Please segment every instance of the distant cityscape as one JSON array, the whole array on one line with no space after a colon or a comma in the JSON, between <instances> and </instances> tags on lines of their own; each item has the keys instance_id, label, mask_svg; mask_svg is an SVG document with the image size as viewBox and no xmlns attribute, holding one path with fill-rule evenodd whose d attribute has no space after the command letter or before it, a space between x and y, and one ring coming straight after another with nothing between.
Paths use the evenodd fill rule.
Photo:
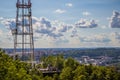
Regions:
<instances>
[{"instance_id":1,"label":"distant cityscape","mask_svg":"<svg viewBox=\"0 0 120 80\"><path fill-rule=\"evenodd\" d=\"M53 56L60 54L64 56L65 58L70 57L71 57L77 60L79 63L87 65L91 65L90 64L98 66L108 66L116 63L120 63L120 49L118 48L89 48L91 49L87 48L43 48L41 49L37 48L37 50L36 48L34 52L35 54L35 60L39 63L40 63L40 59L43 57L51 55L55 55ZM8 54L10 56L14 55L13 54L13 49L4 49L7 55ZM21 56L20 54L19 56Z\"/></svg>"},{"instance_id":2,"label":"distant cityscape","mask_svg":"<svg viewBox=\"0 0 120 80\"><path fill-rule=\"evenodd\" d=\"M88 56L83 56L80 58L74 58L82 64L88 65L92 64L93 65L105 66L108 66L107 62L108 63L112 61L112 57L105 56L101 56L94 58L92 58Z\"/></svg>"}]
</instances>

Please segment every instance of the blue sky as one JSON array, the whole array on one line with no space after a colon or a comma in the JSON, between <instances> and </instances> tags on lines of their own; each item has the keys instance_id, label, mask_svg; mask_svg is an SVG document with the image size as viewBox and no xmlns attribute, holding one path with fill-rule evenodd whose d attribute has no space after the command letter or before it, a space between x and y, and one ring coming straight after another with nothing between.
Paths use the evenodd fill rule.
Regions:
<instances>
[{"instance_id":1,"label":"blue sky","mask_svg":"<svg viewBox=\"0 0 120 80\"><path fill-rule=\"evenodd\" d=\"M103 0L105 1L99 0L31 0L32 2L32 13L34 22L33 25L34 33L35 47L44 48L57 48L66 47L76 48L83 47L81 48L88 47L120 47L120 0ZM9 28L14 26L15 22L14 20L16 16L16 1L18 0L1 0L0 5L0 47L5 48L9 48L13 47L13 38L10 32Z\"/></svg>"}]
</instances>

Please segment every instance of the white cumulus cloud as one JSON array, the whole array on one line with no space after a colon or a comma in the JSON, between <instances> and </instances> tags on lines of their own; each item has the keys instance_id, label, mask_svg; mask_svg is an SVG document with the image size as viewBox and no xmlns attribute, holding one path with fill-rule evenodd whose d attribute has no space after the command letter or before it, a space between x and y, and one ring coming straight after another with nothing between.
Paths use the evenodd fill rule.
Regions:
<instances>
[{"instance_id":1,"label":"white cumulus cloud","mask_svg":"<svg viewBox=\"0 0 120 80\"><path fill-rule=\"evenodd\" d=\"M5 18L1 17L0 16L0 20L3 20Z\"/></svg>"},{"instance_id":2,"label":"white cumulus cloud","mask_svg":"<svg viewBox=\"0 0 120 80\"><path fill-rule=\"evenodd\" d=\"M55 20L54 21L47 19L49 18L42 17L38 18L36 17L32 17L33 23L34 39L36 45L39 46L38 43L42 44L43 47L48 46L46 47L51 46L69 47L76 46L76 47L83 46L92 46L90 45L95 46L118 46L118 45L120 42L120 33L116 32L115 32L108 34L107 33L99 34L91 35L93 34L84 35L84 32L80 32L83 31L78 28L94 28L98 26L98 23L97 25L96 20L91 20L81 19L77 22L74 24L76 25L72 24L66 24L66 23ZM10 34L13 29L14 31L16 24L15 19L8 19L2 18L0 22L6 26L5 28L7 28L9 33L4 38L7 41L11 41L13 42L12 34ZM4 33L2 32L4 31L0 30L0 36ZM103 26L103 29L107 27L105 26ZM18 21L21 22L21 20ZM25 22L27 22L26 20Z\"/></svg>"},{"instance_id":3,"label":"white cumulus cloud","mask_svg":"<svg viewBox=\"0 0 120 80\"><path fill-rule=\"evenodd\" d=\"M95 20L91 20L81 19L79 21L75 23L75 26L79 28L94 28L98 26L98 25Z\"/></svg>"},{"instance_id":4,"label":"white cumulus cloud","mask_svg":"<svg viewBox=\"0 0 120 80\"><path fill-rule=\"evenodd\" d=\"M62 14L66 12L66 10L58 9L54 11L56 12L54 13L57 13Z\"/></svg>"},{"instance_id":5,"label":"white cumulus cloud","mask_svg":"<svg viewBox=\"0 0 120 80\"><path fill-rule=\"evenodd\" d=\"M97 25L94 20L88 21L90 20L82 20L82 19L75 24L77 25L70 24L66 24L66 23L55 20L53 21L48 19L44 17L36 18L38 17L32 17L33 26L34 38L35 43L40 41L45 42L43 41L48 41L48 43L53 44L57 44L58 42L65 45L66 44L67 44L71 45L76 44L76 46L79 41L79 43L83 41L83 42L87 42L91 41L91 42L93 41L98 42L102 42L102 38L101 40L98 40L98 37L97 40L92 40L91 38L91 40L88 38L85 39L85 36L83 39L79 40L79 35L80 37L79 30L78 28L82 26L92 28L92 27L96 27ZM15 19L5 19L3 20L2 21L2 22L10 32L15 29L16 25ZM13 38L9 36L12 36L9 32L9 34L8 39L10 40L14 40L10 38ZM73 41L77 41L77 42L73 42ZM21 22L21 20L18 21ZM28 22L26 21L25 21L26 23ZM105 39L103 40L104 42L105 40ZM60 45L59 43L58 45Z\"/></svg>"},{"instance_id":6,"label":"white cumulus cloud","mask_svg":"<svg viewBox=\"0 0 120 80\"><path fill-rule=\"evenodd\" d=\"M115 28L120 28L120 12L114 11L113 10L113 14L110 19L110 27Z\"/></svg>"},{"instance_id":7,"label":"white cumulus cloud","mask_svg":"<svg viewBox=\"0 0 120 80\"><path fill-rule=\"evenodd\" d=\"M3 33L2 29L1 31L0 29L0 35L4 34Z\"/></svg>"},{"instance_id":8,"label":"white cumulus cloud","mask_svg":"<svg viewBox=\"0 0 120 80\"><path fill-rule=\"evenodd\" d=\"M85 16L90 16L91 14L92 13L86 11L81 14Z\"/></svg>"},{"instance_id":9,"label":"white cumulus cloud","mask_svg":"<svg viewBox=\"0 0 120 80\"><path fill-rule=\"evenodd\" d=\"M72 7L74 5L71 3L66 3L65 5L68 7Z\"/></svg>"},{"instance_id":10,"label":"white cumulus cloud","mask_svg":"<svg viewBox=\"0 0 120 80\"><path fill-rule=\"evenodd\" d=\"M116 32L114 32L110 34L112 39L114 38L115 39L120 41L120 33Z\"/></svg>"}]
</instances>

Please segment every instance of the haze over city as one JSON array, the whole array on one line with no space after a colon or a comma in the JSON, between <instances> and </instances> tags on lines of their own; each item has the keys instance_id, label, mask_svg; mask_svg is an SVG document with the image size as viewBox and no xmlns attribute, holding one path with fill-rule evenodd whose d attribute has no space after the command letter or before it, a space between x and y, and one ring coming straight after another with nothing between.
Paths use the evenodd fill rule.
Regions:
<instances>
[{"instance_id":1,"label":"haze over city","mask_svg":"<svg viewBox=\"0 0 120 80\"><path fill-rule=\"evenodd\" d=\"M105 1L99 0L31 0L32 2L32 13L34 37L35 48L83 48L90 47L88 48L97 47L120 47L120 0L103 0ZM13 48L14 44L13 43L13 37L11 33L11 29L12 30L15 28L16 24L15 20L16 14L16 1L18 0L2 0L0 3L0 47L3 48Z\"/></svg>"}]
</instances>

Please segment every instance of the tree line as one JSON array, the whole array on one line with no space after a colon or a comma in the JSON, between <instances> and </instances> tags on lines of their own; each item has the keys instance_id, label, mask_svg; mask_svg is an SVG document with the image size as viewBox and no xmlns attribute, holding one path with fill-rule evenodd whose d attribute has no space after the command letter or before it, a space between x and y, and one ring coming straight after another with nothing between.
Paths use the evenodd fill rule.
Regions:
<instances>
[{"instance_id":1,"label":"tree line","mask_svg":"<svg viewBox=\"0 0 120 80\"><path fill-rule=\"evenodd\" d=\"M32 69L30 65L30 64L25 63L20 61L21 60L14 60L10 57L7 55L0 49L0 80L120 80L120 71L119 73L115 67L96 66L90 65L83 65L78 62L72 58L70 57L66 59L63 56L63 55L51 56L42 57L41 60L42 64L39 64L35 66L36 67ZM49 65L51 65L51 66L56 68L62 72L59 74L55 74L52 76L43 76L42 72L38 69L41 68L45 68Z\"/></svg>"}]
</instances>

